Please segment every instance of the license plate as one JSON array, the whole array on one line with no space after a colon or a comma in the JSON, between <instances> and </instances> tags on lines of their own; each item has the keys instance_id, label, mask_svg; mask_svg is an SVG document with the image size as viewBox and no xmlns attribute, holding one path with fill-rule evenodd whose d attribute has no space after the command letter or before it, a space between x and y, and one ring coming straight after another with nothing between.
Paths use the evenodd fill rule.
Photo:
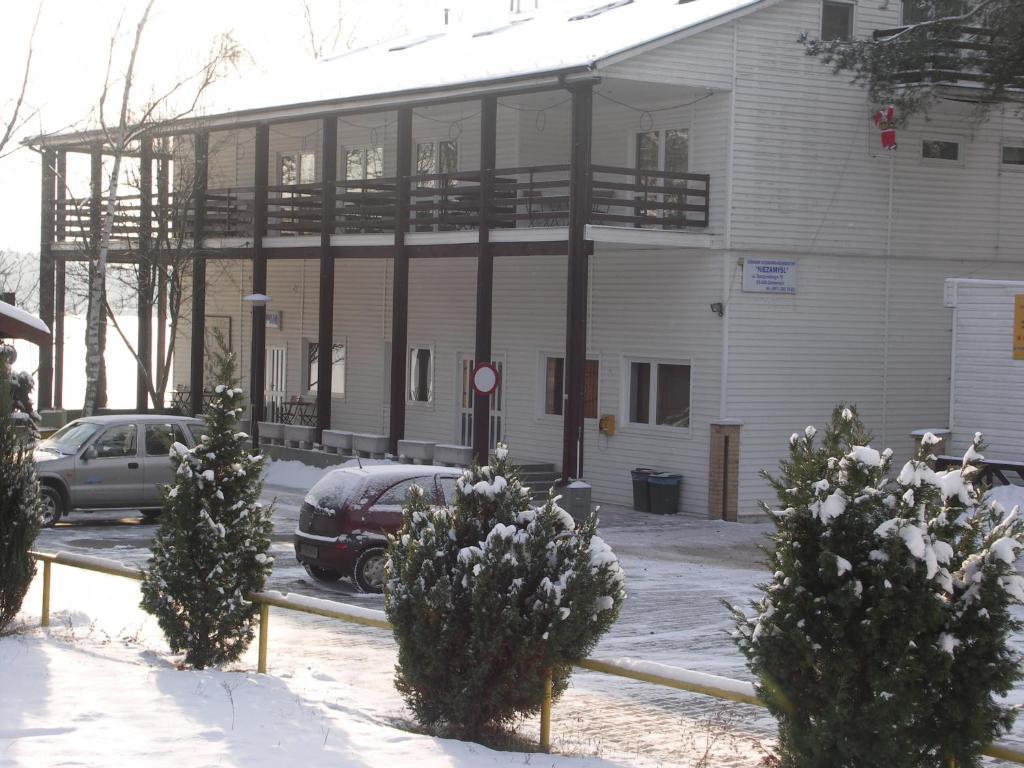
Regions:
<instances>
[{"instance_id":1,"label":"license plate","mask_svg":"<svg viewBox=\"0 0 1024 768\"><path fill-rule=\"evenodd\" d=\"M299 554L304 557L315 559L318 557L318 550L317 546L308 544L299 544Z\"/></svg>"}]
</instances>

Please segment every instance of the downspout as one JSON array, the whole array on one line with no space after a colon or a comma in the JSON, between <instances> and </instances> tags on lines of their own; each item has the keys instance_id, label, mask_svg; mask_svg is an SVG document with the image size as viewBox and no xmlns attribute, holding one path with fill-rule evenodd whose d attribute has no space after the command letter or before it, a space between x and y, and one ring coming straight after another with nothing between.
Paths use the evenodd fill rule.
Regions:
<instances>
[{"instance_id":1,"label":"downspout","mask_svg":"<svg viewBox=\"0 0 1024 768\"><path fill-rule=\"evenodd\" d=\"M892 251L892 235L894 216L894 183L895 155L894 151L889 151L888 203L885 252L885 273L883 323L883 344L882 357L883 361L882 384L882 445L888 445L887 429L888 425L888 384L889 362L889 332L891 271Z\"/></svg>"}]
</instances>

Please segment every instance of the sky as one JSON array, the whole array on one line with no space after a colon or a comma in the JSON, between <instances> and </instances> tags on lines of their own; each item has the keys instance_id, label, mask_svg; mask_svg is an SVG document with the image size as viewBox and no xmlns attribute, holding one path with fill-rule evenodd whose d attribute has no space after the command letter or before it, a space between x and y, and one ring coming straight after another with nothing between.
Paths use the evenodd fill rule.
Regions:
<instances>
[{"instance_id":1,"label":"sky","mask_svg":"<svg viewBox=\"0 0 1024 768\"><path fill-rule=\"evenodd\" d=\"M274 0L156 0L142 43L137 68L137 92L142 98L185 72L193 72L204 59L215 37L229 31L247 53L233 77L240 78L313 59L303 7L308 3L319 41L332 37L336 19L342 19L336 50L372 43L442 24L447 7L451 22L472 21L506 13L512 1L532 9L534 0ZM26 107L34 115L20 135L32 135L94 124L112 39L116 40L113 73L123 73L136 24L145 4L142 0L43 0L26 97ZM0 160L0 250L37 251L39 242L39 157L31 150L21 149ZM4 10L4 23L0 29L0 118L5 125L20 86L30 34L38 5L30 0L8 1ZM566 0L541 0L547 8Z\"/></svg>"}]
</instances>

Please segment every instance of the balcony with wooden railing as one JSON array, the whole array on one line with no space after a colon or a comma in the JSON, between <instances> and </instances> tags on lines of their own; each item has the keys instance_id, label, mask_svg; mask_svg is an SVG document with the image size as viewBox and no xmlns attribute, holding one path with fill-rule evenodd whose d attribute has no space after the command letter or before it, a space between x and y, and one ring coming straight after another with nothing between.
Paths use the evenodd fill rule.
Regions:
<instances>
[{"instance_id":1,"label":"balcony with wooden railing","mask_svg":"<svg viewBox=\"0 0 1024 768\"><path fill-rule=\"evenodd\" d=\"M489 172L474 171L409 176L409 233L474 231L483 224L492 229L560 228L568 225L571 199L569 164L499 168ZM590 223L625 228L673 230L706 229L709 221L710 176L703 174L677 173L594 165L589 176ZM333 235L394 234L398 223L399 178L373 178L336 182ZM322 183L268 186L266 208L267 236L280 238L321 235L323 218ZM252 239L255 195L253 187L211 188L205 194L204 240ZM151 239L159 233L170 242L192 239L195 217L192 195L168 195L161 201L155 195L149 210ZM55 202L55 242L89 244L93 223L91 199ZM144 213L139 194L118 196L111 239L130 248L139 239ZM104 215L108 200L101 200L100 213Z\"/></svg>"}]
</instances>

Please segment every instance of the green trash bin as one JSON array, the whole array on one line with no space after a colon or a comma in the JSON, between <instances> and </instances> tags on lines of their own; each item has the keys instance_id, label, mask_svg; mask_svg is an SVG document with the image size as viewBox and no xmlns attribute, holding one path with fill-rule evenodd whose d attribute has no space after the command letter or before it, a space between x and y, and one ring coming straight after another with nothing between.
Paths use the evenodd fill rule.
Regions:
<instances>
[{"instance_id":1,"label":"green trash bin","mask_svg":"<svg viewBox=\"0 0 1024 768\"><path fill-rule=\"evenodd\" d=\"M650 511L650 500L648 483L648 479L651 475L655 474L655 470L647 468L636 468L631 471L633 495L633 510L638 511L646 512Z\"/></svg>"},{"instance_id":2,"label":"green trash bin","mask_svg":"<svg viewBox=\"0 0 1024 768\"><path fill-rule=\"evenodd\" d=\"M655 473L647 476L650 506L649 512L660 514L674 514L678 512L679 499L682 480L681 474L665 473Z\"/></svg>"}]
</instances>

